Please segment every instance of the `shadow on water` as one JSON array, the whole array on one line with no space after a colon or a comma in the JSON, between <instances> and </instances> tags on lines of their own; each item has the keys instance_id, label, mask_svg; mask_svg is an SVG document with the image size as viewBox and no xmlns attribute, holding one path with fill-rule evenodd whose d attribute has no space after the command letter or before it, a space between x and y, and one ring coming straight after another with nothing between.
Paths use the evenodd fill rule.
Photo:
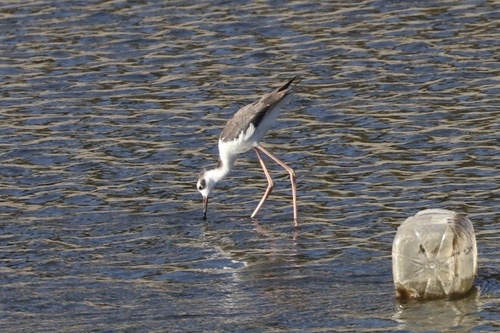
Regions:
<instances>
[{"instance_id":1,"label":"shadow on water","mask_svg":"<svg viewBox=\"0 0 500 333\"><path fill-rule=\"evenodd\" d=\"M482 320L480 315L482 304L480 293L477 288L472 294L465 298L460 300L448 301L443 300L424 302L411 302L404 304L399 304L393 318L399 324L398 329L409 331L417 332L440 331L451 330L459 332L464 331L469 331L470 327L474 326Z\"/></svg>"}]
</instances>

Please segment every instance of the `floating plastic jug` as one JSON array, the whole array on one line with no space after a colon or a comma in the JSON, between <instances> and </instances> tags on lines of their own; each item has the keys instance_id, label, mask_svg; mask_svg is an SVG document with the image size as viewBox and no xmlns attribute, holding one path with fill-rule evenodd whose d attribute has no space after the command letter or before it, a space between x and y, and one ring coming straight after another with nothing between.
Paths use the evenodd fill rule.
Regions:
<instances>
[{"instance_id":1,"label":"floating plastic jug","mask_svg":"<svg viewBox=\"0 0 500 333\"><path fill-rule=\"evenodd\" d=\"M472 289L477 267L477 251L475 235L471 221L464 215L449 210L439 209L430 209L421 211L414 216L407 219L399 226L393 244L392 254L393 266L393 274L397 297L402 300L411 299L421 300L434 299L447 299L458 298L465 295Z\"/></svg>"}]
</instances>

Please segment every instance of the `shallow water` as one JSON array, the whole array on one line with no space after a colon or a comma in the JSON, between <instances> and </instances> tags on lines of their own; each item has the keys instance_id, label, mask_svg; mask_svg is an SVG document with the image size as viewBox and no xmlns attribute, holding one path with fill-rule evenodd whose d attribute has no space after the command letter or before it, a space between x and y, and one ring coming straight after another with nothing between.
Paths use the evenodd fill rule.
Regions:
<instances>
[{"instance_id":1,"label":"shallow water","mask_svg":"<svg viewBox=\"0 0 500 333\"><path fill-rule=\"evenodd\" d=\"M0 328L3 332L52 331L254 331L289 332L322 331L364 332L387 331L451 331L478 332L499 330L498 213L500 188L499 107L500 80L499 39L500 5L494 1L376 1L313 3L304 1L224 3L90 1L85 3L42 1L0 3ZM396 228L405 218L431 206L467 213L475 226L479 255L478 290L462 301L399 304L394 299L390 252ZM302 77L296 97L283 113L276 129L268 134L265 145L298 172L299 229L293 227L288 178L279 167L268 163L275 180L275 190L255 221L249 218L267 184L253 153L240 157L231 175L216 188L210 203L208 221L201 221L201 198L194 186L200 168L216 161L218 135L227 118L241 107L296 74Z\"/></svg>"}]
</instances>

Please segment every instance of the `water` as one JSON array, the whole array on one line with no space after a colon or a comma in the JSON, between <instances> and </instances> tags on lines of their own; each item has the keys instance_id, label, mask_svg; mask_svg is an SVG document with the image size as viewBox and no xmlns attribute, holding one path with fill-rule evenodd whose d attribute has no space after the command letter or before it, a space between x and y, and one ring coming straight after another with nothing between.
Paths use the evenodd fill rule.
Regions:
<instances>
[{"instance_id":1,"label":"water","mask_svg":"<svg viewBox=\"0 0 500 333\"><path fill-rule=\"evenodd\" d=\"M390 331L444 331L482 332L499 330L498 216L500 175L499 122L500 65L498 61L500 6L496 1L432 1L286 2L151 2L95 1L81 2L40 0L27 2L3 1L0 6L0 328L4 332L104 331L123 332L227 331L284 332L325 331L359 332ZM398 304L394 299L390 253L396 228L405 218L424 208L445 208L468 214L475 227L479 254L478 291L461 301ZM201 197L194 187L199 169L215 160L218 135L227 118L239 108L296 74L303 78L297 95L280 119L278 127L267 136L266 146L298 171L299 228L294 230L287 174L269 162L276 188L256 220L248 218L266 187L265 179L253 152L241 157L231 175L216 188L210 203L208 221L202 221Z\"/></svg>"}]
</instances>

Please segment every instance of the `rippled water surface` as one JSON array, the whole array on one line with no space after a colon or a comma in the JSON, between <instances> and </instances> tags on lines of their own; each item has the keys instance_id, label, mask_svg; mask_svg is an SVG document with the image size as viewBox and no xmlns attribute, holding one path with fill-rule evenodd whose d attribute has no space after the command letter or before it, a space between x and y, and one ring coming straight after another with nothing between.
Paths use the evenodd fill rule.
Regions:
<instances>
[{"instance_id":1,"label":"rippled water surface","mask_svg":"<svg viewBox=\"0 0 500 333\"><path fill-rule=\"evenodd\" d=\"M87 331L160 332L169 331L300 332L451 331L478 332L500 330L498 207L500 203L500 3L496 1L257 1L253 2L113 1L38 1L1 1L0 8L0 330L4 332L39 331ZM461 301L398 304L394 299L390 252L396 228L405 218L431 206L467 213L475 226L479 252L478 291ZM211 198L208 221L201 220L201 197L194 187L199 170L216 159L218 134L233 112L296 74L302 78L295 97L264 144L297 171L300 228L293 228L288 175L269 162L276 188L256 220L249 218L267 184L253 152L241 156L230 176L219 184Z\"/></svg>"}]
</instances>

